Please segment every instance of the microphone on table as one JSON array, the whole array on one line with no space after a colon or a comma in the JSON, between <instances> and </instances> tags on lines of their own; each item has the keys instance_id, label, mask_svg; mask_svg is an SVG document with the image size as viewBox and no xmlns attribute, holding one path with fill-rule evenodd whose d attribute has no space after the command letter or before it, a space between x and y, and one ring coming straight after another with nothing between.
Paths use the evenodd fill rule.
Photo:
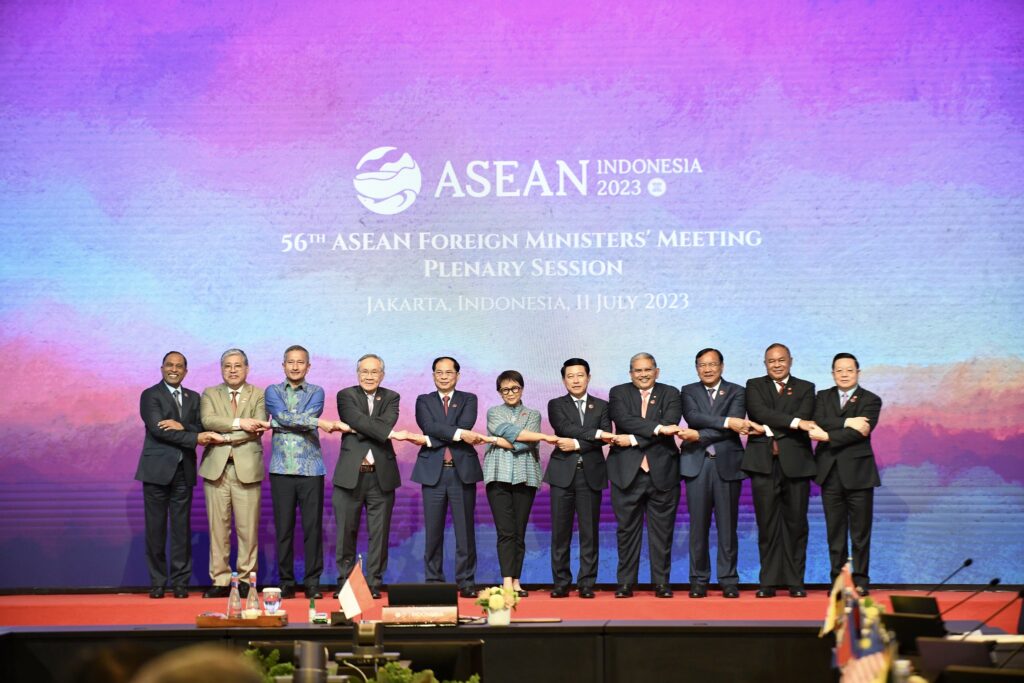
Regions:
<instances>
[{"instance_id":1,"label":"microphone on table","mask_svg":"<svg viewBox=\"0 0 1024 683\"><path fill-rule=\"evenodd\" d=\"M985 586L970 594L970 595L956 603L952 606L942 611L940 615L944 617L947 613L983 592L998 585L1002 581L998 578L992 578Z\"/></svg>"},{"instance_id":2,"label":"microphone on table","mask_svg":"<svg viewBox=\"0 0 1024 683\"><path fill-rule=\"evenodd\" d=\"M929 596L945 584L957 574L964 569L972 565L974 560L971 558L966 558L960 566L939 583L926 593L926 596Z\"/></svg>"},{"instance_id":3,"label":"microphone on table","mask_svg":"<svg viewBox=\"0 0 1024 683\"><path fill-rule=\"evenodd\" d=\"M966 639L968 635L986 625L991 620L995 618L999 614L1011 606L1018 600L1024 598L1024 590L1019 590L1017 594L1008 602L1002 606L995 612L985 619L980 622L977 627L963 634L961 640Z\"/></svg>"}]
</instances>

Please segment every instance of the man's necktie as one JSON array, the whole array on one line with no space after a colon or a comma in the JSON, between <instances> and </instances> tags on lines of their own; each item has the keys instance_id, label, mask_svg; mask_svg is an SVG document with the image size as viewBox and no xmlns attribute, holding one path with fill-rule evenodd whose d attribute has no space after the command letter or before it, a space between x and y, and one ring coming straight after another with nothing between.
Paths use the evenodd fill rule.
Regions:
<instances>
[{"instance_id":1,"label":"man's necktie","mask_svg":"<svg viewBox=\"0 0 1024 683\"><path fill-rule=\"evenodd\" d=\"M772 456L778 456L780 451L779 447L778 442L774 437L772 440ZM785 388L785 384L776 380L777 390L781 396Z\"/></svg>"},{"instance_id":2,"label":"man's necktie","mask_svg":"<svg viewBox=\"0 0 1024 683\"><path fill-rule=\"evenodd\" d=\"M368 414L372 414L374 405L374 401L375 395L366 395L367 402Z\"/></svg>"},{"instance_id":3,"label":"man's necktie","mask_svg":"<svg viewBox=\"0 0 1024 683\"><path fill-rule=\"evenodd\" d=\"M578 410L581 423L581 425L584 424L585 414L585 410L584 405L585 401L582 399L576 399L575 401L577 405Z\"/></svg>"},{"instance_id":4,"label":"man's necktie","mask_svg":"<svg viewBox=\"0 0 1024 683\"><path fill-rule=\"evenodd\" d=\"M175 389L173 392L174 399L179 418L183 417L182 416L182 409L181 392L179 389Z\"/></svg>"},{"instance_id":5,"label":"man's necktie","mask_svg":"<svg viewBox=\"0 0 1024 683\"><path fill-rule=\"evenodd\" d=\"M709 400L712 405L714 405L715 399L715 395L716 393L714 388L710 387L706 388L708 394Z\"/></svg>"},{"instance_id":6,"label":"man's necktie","mask_svg":"<svg viewBox=\"0 0 1024 683\"><path fill-rule=\"evenodd\" d=\"M443 407L445 415L447 416L450 402L450 396L447 395L442 397ZM443 458L444 462L452 462L453 459L449 448L446 447L445 449Z\"/></svg>"},{"instance_id":7,"label":"man's necktie","mask_svg":"<svg viewBox=\"0 0 1024 683\"><path fill-rule=\"evenodd\" d=\"M651 392L650 390L645 390L641 392L642 400L641 411L641 415L645 419ZM650 470L648 460L645 453L640 466L642 471L647 472Z\"/></svg>"},{"instance_id":8,"label":"man's necktie","mask_svg":"<svg viewBox=\"0 0 1024 683\"><path fill-rule=\"evenodd\" d=\"M231 404L233 415L233 417L237 417L238 413L238 390L231 390Z\"/></svg>"},{"instance_id":9,"label":"man's necktie","mask_svg":"<svg viewBox=\"0 0 1024 683\"><path fill-rule=\"evenodd\" d=\"M847 392L842 392L840 398L840 409L844 408L848 400L849 396Z\"/></svg>"}]
</instances>

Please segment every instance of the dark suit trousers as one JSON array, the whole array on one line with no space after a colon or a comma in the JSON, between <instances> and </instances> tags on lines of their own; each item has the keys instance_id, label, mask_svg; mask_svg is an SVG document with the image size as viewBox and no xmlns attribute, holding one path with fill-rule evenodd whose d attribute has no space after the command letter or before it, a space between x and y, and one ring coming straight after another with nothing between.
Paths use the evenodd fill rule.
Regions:
<instances>
[{"instance_id":1,"label":"dark suit trousers","mask_svg":"<svg viewBox=\"0 0 1024 683\"><path fill-rule=\"evenodd\" d=\"M324 476L308 476L277 474L270 474L270 483L276 538L279 579L281 585L291 585L295 584L294 563L294 534L297 506L301 514L304 546L304 585L311 587L318 587L323 567L323 555L322 532L324 493Z\"/></svg>"},{"instance_id":2,"label":"dark suit trousers","mask_svg":"<svg viewBox=\"0 0 1024 683\"><path fill-rule=\"evenodd\" d=\"M523 484L511 484L503 482L491 482L486 485L486 493L492 512L497 534L497 553L502 577L520 578L525 557L525 536L530 513L537 489Z\"/></svg>"},{"instance_id":3,"label":"dark suit trousers","mask_svg":"<svg viewBox=\"0 0 1024 683\"><path fill-rule=\"evenodd\" d=\"M569 487L550 486L551 523L552 527L551 548L552 577L555 586L569 586L572 581L570 562L570 549L572 537L574 512L579 521L579 557L580 565L577 580L578 588L593 587L596 582L599 554L598 537L602 491L592 489L587 483L583 470L577 469Z\"/></svg>"},{"instance_id":4,"label":"dark suit trousers","mask_svg":"<svg viewBox=\"0 0 1024 683\"><path fill-rule=\"evenodd\" d=\"M618 558L617 579L618 584L635 584L638 580L639 564L644 520L646 516L647 524L651 579L653 584L666 584L670 583L671 552L675 522L680 496L680 486L675 486L667 491L660 491L655 487L649 474L639 471L629 487L621 489L613 483L611 487L611 498L618 526L617 531Z\"/></svg>"},{"instance_id":5,"label":"dark suit trousers","mask_svg":"<svg viewBox=\"0 0 1024 683\"><path fill-rule=\"evenodd\" d=\"M444 582L443 555L445 521L450 504L455 535L456 558L455 567L455 579L460 588L473 588L475 583L476 556L474 518L476 495L476 485L463 483L454 468L444 467L438 485L422 485L425 534L425 581L430 582Z\"/></svg>"},{"instance_id":6,"label":"dark suit trousers","mask_svg":"<svg viewBox=\"0 0 1024 683\"><path fill-rule=\"evenodd\" d=\"M375 472L360 473L355 489L348 489L337 486L333 487L332 501L337 525L336 560L339 576L339 586L343 583L355 566L358 529L361 525L362 509L366 507L368 538L368 555L363 572L370 587L382 586L384 572L387 566L390 525L395 499L394 492L381 491Z\"/></svg>"},{"instance_id":7,"label":"dark suit trousers","mask_svg":"<svg viewBox=\"0 0 1024 683\"><path fill-rule=\"evenodd\" d=\"M737 528L739 500L742 488L742 480L728 481L720 478L714 459L705 457L700 473L695 477L685 479L687 509L690 517L689 556L690 585L707 585L710 580L709 536L712 513L715 519L717 534L717 558L716 567L719 586L738 586L737 560L738 556L738 545Z\"/></svg>"},{"instance_id":8,"label":"dark suit trousers","mask_svg":"<svg viewBox=\"0 0 1024 683\"><path fill-rule=\"evenodd\" d=\"M143 494L147 565L153 586L164 586L169 579L172 586L189 586L192 568L191 545L191 507L194 489L186 483L183 463L179 463L171 482L166 485L151 483L143 483ZM170 522L170 570L169 575L165 548L167 540L168 515Z\"/></svg>"},{"instance_id":9,"label":"dark suit trousers","mask_svg":"<svg viewBox=\"0 0 1024 683\"><path fill-rule=\"evenodd\" d=\"M873 488L861 489L846 489L841 483L837 467L833 466L821 488L822 504L825 516L832 580L838 576L849 556L847 541L848 534L852 551L853 577L856 586L869 587L870 544L873 518Z\"/></svg>"},{"instance_id":10,"label":"dark suit trousers","mask_svg":"<svg viewBox=\"0 0 1024 683\"><path fill-rule=\"evenodd\" d=\"M750 473L755 514L758 527L758 541L761 566L760 573L760 585L765 588L778 586L803 587L808 533L807 515L809 500L810 478L788 478L783 473L776 457L772 462L771 474Z\"/></svg>"}]
</instances>

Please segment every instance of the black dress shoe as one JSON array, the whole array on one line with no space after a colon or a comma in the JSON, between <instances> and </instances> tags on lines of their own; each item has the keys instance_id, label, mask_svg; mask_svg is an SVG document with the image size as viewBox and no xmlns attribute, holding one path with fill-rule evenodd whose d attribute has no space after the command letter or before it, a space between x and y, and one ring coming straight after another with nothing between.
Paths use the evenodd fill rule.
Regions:
<instances>
[{"instance_id":1,"label":"black dress shoe","mask_svg":"<svg viewBox=\"0 0 1024 683\"><path fill-rule=\"evenodd\" d=\"M630 584L622 584L617 587L615 594L615 598L633 598L633 591L631 588Z\"/></svg>"},{"instance_id":2,"label":"black dress shoe","mask_svg":"<svg viewBox=\"0 0 1024 683\"><path fill-rule=\"evenodd\" d=\"M581 587L579 590L579 597L585 599L591 599L595 598L595 593L593 587L586 586L588 587Z\"/></svg>"},{"instance_id":3,"label":"black dress shoe","mask_svg":"<svg viewBox=\"0 0 1024 683\"><path fill-rule=\"evenodd\" d=\"M296 590L294 584L285 584L280 587L280 593L282 599L290 599L294 598L296 594Z\"/></svg>"},{"instance_id":4,"label":"black dress shoe","mask_svg":"<svg viewBox=\"0 0 1024 683\"><path fill-rule=\"evenodd\" d=\"M707 595L707 590L706 586L702 585L692 585L689 594L689 598L705 598Z\"/></svg>"},{"instance_id":5,"label":"black dress shoe","mask_svg":"<svg viewBox=\"0 0 1024 683\"><path fill-rule=\"evenodd\" d=\"M317 586L307 586L304 590L304 595L307 600L312 599L320 599L324 596ZM291 591L291 596L289 597L294 597L295 592L293 587ZM282 590L282 598L284 597L284 593Z\"/></svg>"},{"instance_id":6,"label":"black dress shoe","mask_svg":"<svg viewBox=\"0 0 1024 683\"><path fill-rule=\"evenodd\" d=\"M376 599L380 599L382 597L381 588L380 586L370 586L369 588L372 598Z\"/></svg>"},{"instance_id":7,"label":"black dress shoe","mask_svg":"<svg viewBox=\"0 0 1024 683\"><path fill-rule=\"evenodd\" d=\"M865 586L857 586L855 590L860 597L867 597L870 593L869 589Z\"/></svg>"},{"instance_id":8,"label":"black dress shoe","mask_svg":"<svg viewBox=\"0 0 1024 683\"><path fill-rule=\"evenodd\" d=\"M203 598L225 598L229 596L230 592L230 588L227 586L212 585L203 594Z\"/></svg>"},{"instance_id":9,"label":"black dress shoe","mask_svg":"<svg viewBox=\"0 0 1024 683\"><path fill-rule=\"evenodd\" d=\"M797 586L789 588L789 596L793 598L806 598L807 596L806 590L802 587Z\"/></svg>"},{"instance_id":10,"label":"black dress shoe","mask_svg":"<svg viewBox=\"0 0 1024 683\"><path fill-rule=\"evenodd\" d=\"M660 598L671 598L675 595L668 584L656 584L654 588L655 597Z\"/></svg>"},{"instance_id":11,"label":"black dress shoe","mask_svg":"<svg viewBox=\"0 0 1024 683\"><path fill-rule=\"evenodd\" d=\"M520 588L515 590L517 594L519 598L525 598L529 596L529 594L527 590Z\"/></svg>"},{"instance_id":12,"label":"black dress shoe","mask_svg":"<svg viewBox=\"0 0 1024 683\"><path fill-rule=\"evenodd\" d=\"M760 588L755 595L758 598L773 598L776 594L776 590L773 588Z\"/></svg>"},{"instance_id":13,"label":"black dress shoe","mask_svg":"<svg viewBox=\"0 0 1024 683\"><path fill-rule=\"evenodd\" d=\"M567 586L555 586L550 593L550 598L567 598L569 595L569 590ZM582 588L581 593L582 595Z\"/></svg>"},{"instance_id":14,"label":"black dress shoe","mask_svg":"<svg viewBox=\"0 0 1024 683\"><path fill-rule=\"evenodd\" d=\"M154 599L160 599L164 598L165 593L165 589L161 586L151 588L149 592L149 598Z\"/></svg>"},{"instance_id":15,"label":"black dress shoe","mask_svg":"<svg viewBox=\"0 0 1024 683\"><path fill-rule=\"evenodd\" d=\"M189 596L189 591L187 586L173 586L173 594L174 598L179 599L187 599Z\"/></svg>"},{"instance_id":16,"label":"black dress shoe","mask_svg":"<svg viewBox=\"0 0 1024 683\"><path fill-rule=\"evenodd\" d=\"M723 589L723 598L740 598L740 593L738 587L734 586L728 586Z\"/></svg>"},{"instance_id":17,"label":"black dress shoe","mask_svg":"<svg viewBox=\"0 0 1024 683\"><path fill-rule=\"evenodd\" d=\"M463 598L471 599L477 597L477 592L475 591L473 586L468 585L462 586L459 590L459 596Z\"/></svg>"}]
</instances>

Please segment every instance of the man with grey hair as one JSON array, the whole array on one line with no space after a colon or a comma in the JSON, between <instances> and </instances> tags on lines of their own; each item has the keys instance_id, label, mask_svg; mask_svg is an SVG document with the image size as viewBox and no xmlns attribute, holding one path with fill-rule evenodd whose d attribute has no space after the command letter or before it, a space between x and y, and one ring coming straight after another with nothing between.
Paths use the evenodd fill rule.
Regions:
<instances>
[{"instance_id":1,"label":"man with grey hair","mask_svg":"<svg viewBox=\"0 0 1024 683\"><path fill-rule=\"evenodd\" d=\"M399 393L380 386L385 372L384 361L375 354L366 354L357 361L357 384L339 391L336 397L340 422L338 429L343 432L339 457L334 471L332 501L337 527L336 560L339 576L339 590L355 566L357 535L364 507L367 515L368 543L368 560L363 570L373 597L379 598L385 570L387 566L390 525L395 498L394 490L402 483L391 439L400 435L394 431L399 415Z\"/></svg>"},{"instance_id":2,"label":"man with grey hair","mask_svg":"<svg viewBox=\"0 0 1024 683\"><path fill-rule=\"evenodd\" d=\"M616 598L631 598L638 578L643 525L647 523L651 579L656 598L672 598L673 593L670 587L671 553L675 520L680 497L679 449L673 437L677 434L685 441L700 439L695 430L681 430L682 406L679 391L671 386L657 382L660 372L654 357L648 353L638 353L631 358L629 372L631 381L612 388L609 395L609 412L616 429L607 461L608 476L612 483L611 498L617 522L618 561Z\"/></svg>"},{"instance_id":3,"label":"man with grey hair","mask_svg":"<svg viewBox=\"0 0 1024 683\"><path fill-rule=\"evenodd\" d=\"M246 354L239 348L230 348L221 355L222 384L204 389L200 404L200 414L204 429L221 434L222 443L212 443L206 447L198 473L204 479L204 492L210 532L210 554L209 571L213 585L204 593L204 597L228 597L231 572L229 561L231 522L233 516L238 540L237 569L240 577L248 579L250 572L256 571L261 482L264 475L261 434L271 426L267 420L264 393L261 389L246 383L249 367ZM243 580L240 591L247 595L249 584Z\"/></svg>"}]
</instances>

